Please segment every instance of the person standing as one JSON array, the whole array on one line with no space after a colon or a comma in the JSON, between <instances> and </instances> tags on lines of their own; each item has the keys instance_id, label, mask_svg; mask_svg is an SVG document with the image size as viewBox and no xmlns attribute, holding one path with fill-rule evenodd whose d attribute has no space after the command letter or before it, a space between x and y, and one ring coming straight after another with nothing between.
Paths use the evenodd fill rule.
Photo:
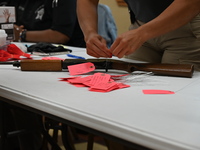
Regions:
<instances>
[{"instance_id":1,"label":"person standing","mask_svg":"<svg viewBox=\"0 0 200 150\"><path fill-rule=\"evenodd\" d=\"M193 64L196 70L200 70L200 0L161 0L150 0L152 1L144 0L124 0L128 5L131 15L131 20L132 24L130 30L118 36L112 45L110 49L105 46L105 41L97 32L97 13L96 8L98 4L99 0L77 0L77 11L79 22L84 33L87 49L87 53L92 56L97 57L109 57L112 55L116 56L119 58L125 57L131 59L138 60L155 63Z\"/></svg>"},{"instance_id":2,"label":"person standing","mask_svg":"<svg viewBox=\"0 0 200 150\"><path fill-rule=\"evenodd\" d=\"M77 0L77 13L79 22L85 38L86 44L87 54L98 58L101 57L111 58L113 55L119 58L125 58L153 63L161 63L184 64L193 64L196 70L200 70L200 0L129 0L124 0L128 4L128 8L130 12L131 23L130 30L118 36L109 49L107 46L104 38L98 34L97 17L97 6L100 0ZM116 142L107 140L109 150L126 150L133 149Z\"/></svg>"}]
</instances>

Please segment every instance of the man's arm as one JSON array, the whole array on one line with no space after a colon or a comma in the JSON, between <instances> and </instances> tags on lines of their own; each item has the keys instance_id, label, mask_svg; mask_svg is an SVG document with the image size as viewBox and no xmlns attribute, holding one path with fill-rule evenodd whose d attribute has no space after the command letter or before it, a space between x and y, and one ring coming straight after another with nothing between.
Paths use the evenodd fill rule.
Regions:
<instances>
[{"instance_id":1,"label":"man's arm","mask_svg":"<svg viewBox=\"0 0 200 150\"><path fill-rule=\"evenodd\" d=\"M106 41L99 35L98 34L98 21L97 8L99 0L77 0L77 12L79 23L84 34L85 39L87 48L87 53L92 56L97 57L111 57L111 54L106 46Z\"/></svg>"},{"instance_id":2,"label":"man's arm","mask_svg":"<svg viewBox=\"0 0 200 150\"><path fill-rule=\"evenodd\" d=\"M137 49L146 41L149 39L165 34L178 28L186 24L193 19L196 15L200 13L200 0L174 0L174 2L162 13L157 17L151 21L140 27L138 29L129 31L119 36L113 44L111 48L112 53L120 58L124 56L124 55L128 55L132 53Z\"/></svg>"},{"instance_id":3,"label":"man's arm","mask_svg":"<svg viewBox=\"0 0 200 150\"><path fill-rule=\"evenodd\" d=\"M35 31L26 31L26 35L24 36L27 38L23 39L29 42L46 42L53 43L64 44L68 42L69 40L69 38L64 34L60 32L52 30L53 29L45 29L47 30ZM19 41L20 39L20 34L21 34L23 30L25 30L23 25L21 26L19 26L15 25L14 27L15 37L15 41Z\"/></svg>"},{"instance_id":4,"label":"man's arm","mask_svg":"<svg viewBox=\"0 0 200 150\"><path fill-rule=\"evenodd\" d=\"M145 32L147 33L146 36L147 39L153 38L164 34L168 32L172 31L186 24L190 21L197 15L200 13L200 0L174 0L174 2L162 13L156 18L147 24L142 27L141 30L146 30Z\"/></svg>"},{"instance_id":5,"label":"man's arm","mask_svg":"<svg viewBox=\"0 0 200 150\"><path fill-rule=\"evenodd\" d=\"M46 29L48 30L36 31L27 31L26 34L26 41L33 42L46 42L53 43L64 44L68 42L69 41L69 37L68 37L64 34L60 32L50 29Z\"/></svg>"}]
</instances>

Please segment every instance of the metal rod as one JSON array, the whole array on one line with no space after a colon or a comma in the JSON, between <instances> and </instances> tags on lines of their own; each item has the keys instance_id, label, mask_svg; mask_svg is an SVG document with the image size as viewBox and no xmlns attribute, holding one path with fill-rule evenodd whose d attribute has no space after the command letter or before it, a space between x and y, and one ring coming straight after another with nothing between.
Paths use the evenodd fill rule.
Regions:
<instances>
[{"instance_id":1,"label":"metal rod","mask_svg":"<svg viewBox=\"0 0 200 150\"><path fill-rule=\"evenodd\" d=\"M4 62L0 61L0 65L9 65L14 63L12 62Z\"/></svg>"}]
</instances>

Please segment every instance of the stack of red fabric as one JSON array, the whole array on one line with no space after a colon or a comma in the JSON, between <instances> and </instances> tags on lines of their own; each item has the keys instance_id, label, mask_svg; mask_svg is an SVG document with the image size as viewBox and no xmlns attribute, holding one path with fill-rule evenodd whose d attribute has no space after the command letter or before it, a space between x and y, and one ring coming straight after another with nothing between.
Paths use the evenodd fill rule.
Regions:
<instances>
[{"instance_id":1,"label":"stack of red fabric","mask_svg":"<svg viewBox=\"0 0 200 150\"><path fill-rule=\"evenodd\" d=\"M6 50L0 50L0 61L5 61L16 60L20 60L22 55L24 57L25 57L29 59L31 59L31 55L26 53L25 53L21 50L14 44L10 44L8 45Z\"/></svg>"}]
</instances>

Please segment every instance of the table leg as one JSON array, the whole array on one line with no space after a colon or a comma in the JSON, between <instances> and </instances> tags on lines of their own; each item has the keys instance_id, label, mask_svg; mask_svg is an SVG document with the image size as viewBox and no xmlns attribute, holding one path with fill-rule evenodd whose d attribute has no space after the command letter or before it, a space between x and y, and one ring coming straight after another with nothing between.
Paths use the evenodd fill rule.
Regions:
<instances>
[{"instance_id":1,"label":"table leg","mask_svg":"<svg viewBox=\"0 0 200 150\"><path fill-rule=\"evenodd\" d=\"M0 101L0 149L3 150L5 149L5 145L6 137L4 130L5 132L4 126L5 128L4 124L5 126L4 117L4 102Z\"/></svg>"}]
</instances>

